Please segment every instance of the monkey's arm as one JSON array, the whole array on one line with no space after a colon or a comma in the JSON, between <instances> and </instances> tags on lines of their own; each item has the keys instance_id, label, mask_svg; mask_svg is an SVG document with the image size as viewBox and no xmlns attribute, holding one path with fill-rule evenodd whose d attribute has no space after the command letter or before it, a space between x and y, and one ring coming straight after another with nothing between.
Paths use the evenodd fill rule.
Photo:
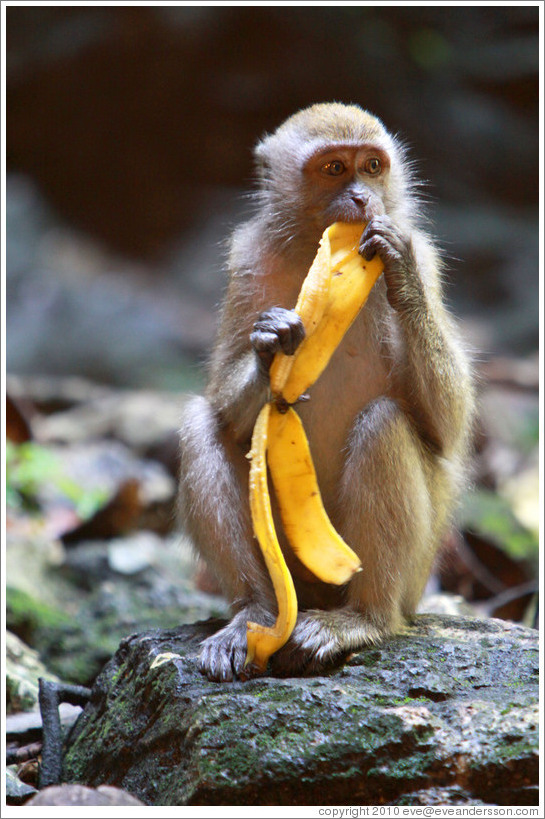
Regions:
<instances>
[{"instance_id":1,"label":"monkey's arm","mask_svg":"<svg viewBox=\"0 0 545 819\"><path fill-rule=\"evenodd\" d=\"M210 362L210 375L207 391L207 397L225 426L232 425L236 441L249 440L255 419L261 407L266 400L268 380L259 365L259 361L250 344L250 337L257 314L253 301L254 281L250 272L231 276L221 315L217 341Z\"/></svg>"},{"instance_id":2,"label":"monkey's arm","mask_svg":"<svg viewBox=\"0 0 545 819\"><path fill-rule=\"evenodd\" d=\"M443 305L440 288L438 255L427 239L419 233L405 234L399 231L388 218L383 216L372 220L363 234L360 251L367 258L377 251L385 264L384 277L386 281L388 301L397 314L403 341L404 352L397 377L400 383L401 399L406 398L406 406L422 436L439 454L449 456L456 453L464 445L473 403L472 385L467 358L462 349L453 320Z\"/></svg>"},{"instance_id":3,"label":"monkey's arm","mask_svg":"<svg viewBox=\"0 0 545 819\"><path fill-rule=\"evenodd\" d=\"M232 276L222 316L218 341L212 357L208 396L224 424L231 425L236 442L249 441L257 415L268 397L269 379L268 371L275 353L280 349L287 355L293 354L304 337L304 330L301 320L295 311L278 306L262 311L265 288L261 288L261 300L257 295L256 277L249 272Z\"/></svg>"}]
</instances>

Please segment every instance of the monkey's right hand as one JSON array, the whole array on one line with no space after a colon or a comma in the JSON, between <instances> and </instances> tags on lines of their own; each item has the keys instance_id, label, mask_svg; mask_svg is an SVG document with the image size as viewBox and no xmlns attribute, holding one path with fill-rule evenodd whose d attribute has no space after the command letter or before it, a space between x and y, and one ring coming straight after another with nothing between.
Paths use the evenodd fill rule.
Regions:
<instances>
[{"instance_id":1,"label":"monkey's right hand","mask_svg":"<svg viewBox=\"0 0 545 819\"><path fill-rule=\"evenodd\" d=\"M296 311L278 307L273 307L261 313L254 325L253 331L250 336L250 341L258 359L260 368L263 373L267 375L275 353L280 351L287 355L293 355L305 336L305 330L300 317Z\"/></svg>"}]
</instances>

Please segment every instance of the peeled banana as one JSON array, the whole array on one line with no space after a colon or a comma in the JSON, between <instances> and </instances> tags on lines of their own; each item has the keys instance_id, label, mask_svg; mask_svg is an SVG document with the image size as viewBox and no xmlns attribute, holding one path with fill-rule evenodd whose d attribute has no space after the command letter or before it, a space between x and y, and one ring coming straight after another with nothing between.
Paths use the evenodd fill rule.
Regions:
<instances>
[{"instance_id":1,"label":"peeled banana","mask_svg":"<svg viewBox=\"0 0 545 819\"><path fill-rule=\"evenodd\" d=\"M318 253L310 272L323 282L319 290L324 301L319 322L306 325L304 315L299 305L300 297L295 308L304 322L306 336L293 357L280 353L276 354L271 366L271 393L276 397L280 396L289 404L294 403L320 376L340 342L366 300L373 286L383 270L383 263L377 255L367 263L358 252L359 241L364 225L356 224L334 223L324 232ZM313 305L312 309L315 313L318 309Z\"/></svg>"},{"instance_id":2,"label":"peeled banana","mask_svg":"<svg viewBox=\"0 0 545 819\"><path fill-rule=\"evenodd\" d=\"M308 443L301 420L291 405L318 379L384 269L378 256L368 263L358 253L359 240L364 228L363 224L335 223L324 231L316 257L303 283L295 309L305 326L305 338L293 356L276 353L270 369L271 401L262 408L255 425L249 457L251 461L249 488L252 523L272 580L278 606L278 615L274 627L267 627L251 622L247 624L247 663L264 672L270 656L285 644L294 628L297 616L297 600L292 578L284 559L274 528L267 478L267 462L270 471L286 536L296 555L319 579L327 583L344 584L361 568L359 559L336 532L324 509Z\"/></svg>"}]
</instances>

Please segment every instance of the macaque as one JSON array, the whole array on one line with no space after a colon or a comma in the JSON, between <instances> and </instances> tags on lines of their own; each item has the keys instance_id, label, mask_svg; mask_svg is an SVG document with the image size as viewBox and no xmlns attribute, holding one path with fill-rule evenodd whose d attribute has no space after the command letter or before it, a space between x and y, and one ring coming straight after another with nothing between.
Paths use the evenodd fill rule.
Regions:
<instances>
[{"instance_id":1,"label":"macaque","mask_svg":"<svg viewBox=\"0 0 545 819\"><path fill-rule=\"evenodd\" d=\"M232 234L228 263L230 276L204 397L192 397L185 407L181 430L180 512L188 533L232 604L232 621L201 644L201 671L213 682L247 678L252 670L245 669L247 620L273 625L277 609L272 585L251 522L248 497L248 453L255 418L269 396L269 367L276 351L293 354L304 337L304 327L293 308L325 227L336 221L366 223L358 250L367 261L378 253L385 270L319 380L308 390L309 400L296 404L307 434L324 504L334 527L360 558L363 568L342 588L318 581L298 560L286 541L276 509L276 529L296 588L299 610L296 626L288 642L270 660L271 673L284 676L317 673L346 659L349 654L396 632L415 611L450 521L464 479L473 409L471 368L456 326L441 300L441 258L422 225L421 207L403 147L386 130L380 120L356 105L316 104L293 115L273 133L262 138L255 150L259 184L255 197L255 215Z\"/></svg>"}]
</instances>

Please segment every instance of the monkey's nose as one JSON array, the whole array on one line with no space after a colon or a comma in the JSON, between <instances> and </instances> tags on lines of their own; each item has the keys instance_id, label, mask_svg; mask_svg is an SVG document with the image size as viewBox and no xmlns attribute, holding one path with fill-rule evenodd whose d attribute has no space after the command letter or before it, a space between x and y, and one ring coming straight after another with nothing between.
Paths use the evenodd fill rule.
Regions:
<instances>
[{"instance_id":1,"label":"monkey's nose","mask_svg":"<svg viewBox=\"0 0 545 819\"><path fill-rule=\"evenodd\" d=\"M368 197L365 196L360 194L352 194L351 197L352 201L359 207L365 208L368 203Z\"/></svg>"}]
</instances>

